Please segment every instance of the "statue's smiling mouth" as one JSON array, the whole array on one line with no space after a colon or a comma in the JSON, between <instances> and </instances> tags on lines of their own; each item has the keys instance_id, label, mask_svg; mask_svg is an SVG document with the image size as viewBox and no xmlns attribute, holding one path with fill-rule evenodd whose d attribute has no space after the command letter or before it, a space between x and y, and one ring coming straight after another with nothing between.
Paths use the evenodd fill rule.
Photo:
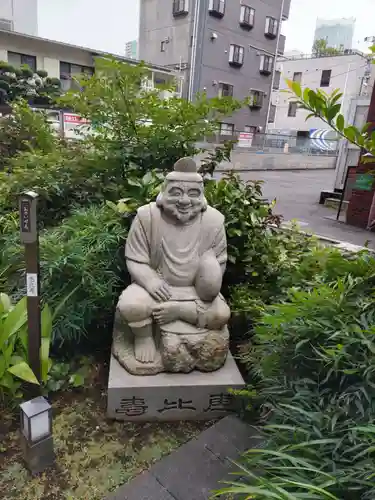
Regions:
<instances>
[{"instance_id":1,"label":"statue's smiling mouth","mask_svg":"<svg viewBox=\"0 0 375 500\"><path fill-rule=\"evenodd\" d=\"M189 212L191 208L191 206L185 207L177 206L178 213L179 212L183 214L185 214Z\"/></svg>"}]
</instances>

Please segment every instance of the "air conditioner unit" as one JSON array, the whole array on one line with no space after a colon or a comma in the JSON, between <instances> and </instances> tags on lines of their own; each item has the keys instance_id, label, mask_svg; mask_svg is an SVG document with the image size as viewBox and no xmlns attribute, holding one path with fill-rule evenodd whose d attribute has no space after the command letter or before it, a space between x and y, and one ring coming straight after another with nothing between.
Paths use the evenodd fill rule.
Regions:
<instances>
[{"instance_id":1,"label":"air conditioner unit","mask_svg":"<svg viewBox=\"0 0 375 500\"><path fill-rule=\"evenodd\" d=\"M14 31L13 22L12 20L4 19L5 18L0 18L0 30Z\"/></svg>"}]
</instances>

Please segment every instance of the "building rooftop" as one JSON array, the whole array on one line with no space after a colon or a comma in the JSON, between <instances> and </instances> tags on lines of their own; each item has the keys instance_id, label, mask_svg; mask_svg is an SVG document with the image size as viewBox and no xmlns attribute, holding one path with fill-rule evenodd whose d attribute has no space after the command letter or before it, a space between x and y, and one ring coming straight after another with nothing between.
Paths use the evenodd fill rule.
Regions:
<instances>
[{"instance_id":1,"label":"building rooftop","mask_svg":"<svg viewBox=\"0 0 375 500\"><path fill-rule=\"evenodd\" d=\"M315 54L291 53L286 53L282 56L279 56L278 59L280 61L289 61L305 59L314 59L325 58L340 57L351 56L356 55L363 58L367 60L372 55L366 54L358 50L354 49L345 49L345 50L336 54L320 55Z\"/></svg>"},{"instance_id":2,"label":"building rooftop","mask_svg":"<svg viewBox=\"0 0 375 500\"><path fill-rule=\"evenodd\" d=\"M8 30L0 29L0 35L3 34L12 37L17 37L36 41L40 43L44 43L50 45L54 45L60 47L66 47L74 49L80 50L91 53L94 57L97 56L101 57L110 56L114 57L130 64L138 64L143 61L133 59L117 54L110 53L81 46L66 43L35 36L17 32ZM144 61L148 68L172 74L176 72L172 69L167 67L157 65Z\"/></svg>"}]
</instances>

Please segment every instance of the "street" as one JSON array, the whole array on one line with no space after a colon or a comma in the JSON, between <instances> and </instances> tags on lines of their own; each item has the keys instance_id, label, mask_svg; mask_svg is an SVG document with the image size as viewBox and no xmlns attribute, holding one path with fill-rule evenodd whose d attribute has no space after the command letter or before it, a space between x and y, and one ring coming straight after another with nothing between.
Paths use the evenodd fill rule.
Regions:
<instances>
[{"instance_id":1,"label":"street","mask_svg":"<svg viewBox=\"0 0 375 500\"><path fill-rule=\"evenodd\" d=\"M364 245L368 240L370 247L375 249L375 234L327 218L336 215L337 211L319 204L320 191L327 189L332 189L334 182L334 170L303 170L299 171L259 171L241 172L241 177L245 180L264 180L263 191L264 197L270 200L276 199L275 213L283 215L285 222L296 218L299 222L302 230L326 237L359 245Z\"/></svg>"}]
</instances>

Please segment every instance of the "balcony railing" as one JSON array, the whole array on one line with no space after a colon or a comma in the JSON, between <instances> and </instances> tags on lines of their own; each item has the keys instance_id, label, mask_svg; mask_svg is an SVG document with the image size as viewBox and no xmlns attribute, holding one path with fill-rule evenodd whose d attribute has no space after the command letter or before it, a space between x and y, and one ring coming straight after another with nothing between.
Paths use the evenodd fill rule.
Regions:
<instances>
[{"instance_id":1,"label":"balcony railing","mask_svg":"<svg viewBox=\"0 0 375 500\"><path fill-rule=\"evenodd\" d=\"M283 55L285 51L286 37L286 36L281 34L280 36L278 50L278 55Z\"/></svg>"},{"instance_id":2,"label":"balcony railing","mask_svg":"<svg viewBox=\"0 0 375 500\"><path fill-rule=\"evenodd\" d=\"M291 2L291 0L284 0L283 12L282 14L283 20L287 20L289 17Z\"/></svg>"}]
</instances>

